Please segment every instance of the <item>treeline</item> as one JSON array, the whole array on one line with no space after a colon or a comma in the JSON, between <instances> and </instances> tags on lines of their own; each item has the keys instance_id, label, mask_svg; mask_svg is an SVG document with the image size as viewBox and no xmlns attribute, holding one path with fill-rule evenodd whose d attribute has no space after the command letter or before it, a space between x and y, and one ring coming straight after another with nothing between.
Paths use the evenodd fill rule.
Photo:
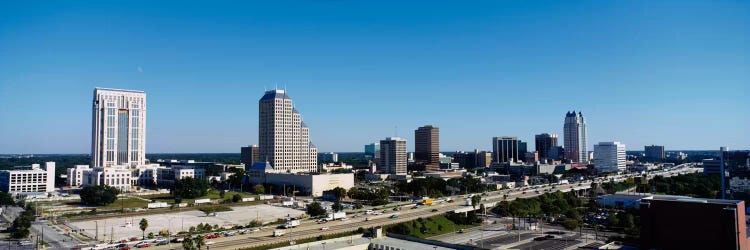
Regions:
<instances>
[{"instance_id":1,"label":"treeline","mask_svg":"<svg viewBox=\"0 0 750 250\"><path fill-rule=\"evenodd\" d=\"M648 185L650 192L672 195L682 195L700 198L716 198L720 196L720 175L706 175L699 173L681 175L668 178L657 176L650 180Z\"/></svg>"},{"instance_id":2,"label":"treeline","mask_svg":"<svg viewBox=\"0 0 750 250\"><path fill-rule=\"evenodd\" d=\"M518 199L511 201L501 201L492 211L502 216L519 217L531 217L535 218L546 217L551 217L559 224L570 230L574 229L579 227L582 220L581 213L586 210L582 211L582 201L571 192L563 193L559 191L552 193L546 193L534 198L522 199Z\"/></svg>"},{"instance_id":3,"label":"treeline","mask_svg":"<svg viewBox=\"0 0 750 250\"><path fill-rule=\"evenodd\" d=\"M478 193L495 190L485 185L482 184L480 179L468 177L464 177L460 178L450 179L446 181L441 178L416 178L409 182L398 182L395 186L400 193L416 196L421 196L438 197L449 196L455 193Z\"/></svg>"}]
</instances>

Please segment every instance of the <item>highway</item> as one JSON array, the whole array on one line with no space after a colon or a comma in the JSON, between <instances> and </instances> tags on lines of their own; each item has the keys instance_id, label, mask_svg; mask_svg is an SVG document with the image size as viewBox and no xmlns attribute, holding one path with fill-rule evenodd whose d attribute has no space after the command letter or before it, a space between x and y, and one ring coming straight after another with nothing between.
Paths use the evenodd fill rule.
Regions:
<instances>
[{"instance_id":1,"label":"highway","mask_svg":"<svg viewBox=\"0 0 750 250\"><path fill-rule=\"evenodd\" d=\"M428 217L463 208L472 208L464 204L465 195L451 197L455 202L444 202L430 206L423 206L417 209L404 208L400 211L385 210L385 214L376 216L370 215L364 215L344 221L337 221L319 224L312 220L304 221L299 227L292 229L285 229L286 234L278 237L271 236L275 228L264 228L259 231L242 235L205 240L212 250L245 248L293 241L294 239L315 237L321 235L327 235L353 231L360 227L365 229L408 221L421 217ZM628 175L621 175L614 177L601 177L594 180L570 184L548 185L541 185L537 187L520 188L488 192L482 196L482 203L487 204L488 208L498 202L504 200L502 196L507 195L508 201L520 198L529 198L541 195L544 191L537 193L535 189L543 190L551 189L551 192L559 191L564 192L589 189L592 182L623 181L631 176ZM698 171L698 170L681 165L669 170L654 174L670 176ZM171 245L153 247L149 249L181 249L181 245L173 242ZM399 213L399 218L389 218L393 213ZM324 226L328 227L328 230L320 230ZM366 221L367 216L370 220Z\"/></svg>"}]
</instances>

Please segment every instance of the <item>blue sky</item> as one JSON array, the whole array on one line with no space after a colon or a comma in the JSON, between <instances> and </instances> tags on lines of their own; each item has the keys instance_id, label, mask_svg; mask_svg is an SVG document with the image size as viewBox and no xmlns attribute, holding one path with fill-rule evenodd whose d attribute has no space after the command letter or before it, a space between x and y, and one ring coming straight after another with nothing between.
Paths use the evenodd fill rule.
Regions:
<instances>
[{"instance_id":1,"label":"blue sky","mask_svg":"<svg viewBox=\"0 0 750 250\"><path fill-rule=\"evenodd\" d=\"M548 132L561 134L565 112L580 109L589 122L589 147L600 141L619 140L634 150L642 150L643 144L660 144L672 149L750 148L750 1L473 1L460 3L451 1L302 1L121 1L33 1L0 1L0 153L89 153L92 90L96 86L148 91L147 152L239 152L239 146L257 143L257 102L266 87L285 86L311 129L312 140L322 151L361 151L364 144L397 134L408 139L413 150L413 129L430 123L441 128L441 151L491 149L491 137L511 135L532 142L534 134Z\"/></svg>"}]
</instances>

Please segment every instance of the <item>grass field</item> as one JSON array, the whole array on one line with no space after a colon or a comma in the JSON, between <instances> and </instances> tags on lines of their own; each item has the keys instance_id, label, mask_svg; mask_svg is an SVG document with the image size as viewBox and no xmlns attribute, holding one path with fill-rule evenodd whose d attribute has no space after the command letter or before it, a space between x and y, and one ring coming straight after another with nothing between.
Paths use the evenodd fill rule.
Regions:
<instances>
[{"instance_id":1,"label":"grass field","mask_svg":"<svg viewBox=\"0 0 750 250\"><path fill-rule=\"evenodd\" d=\"M175 203L174 199L171 195L167 194L160 194L158 195L142 196L142 198L154 200L154 202L165 202L169 204L173 204ZM244 198L248 198L253 197L258 198L257 195L246 193L242 193L231 191L225 193L224 199L231 199L236 194L238 194ZM195 198L198 199L210 199L212 200L221 199L219 191L214 190L210 190L207 195L201 197ZM189 199L183 198L181 202L191 204L196 199Z\"/></svg>"},{"instance_id":2,"label":"grass field","mask_svg":"<svg viewBox=\"0 0 750 250\"><path fill-rule=\"evenodd\" d=\"M447 233L454 232L459 230L477 226L480 224L468 225L460 225L451 221L442 215L426 218L419 218L415 220L403 223L393 226L395 230L388 230L397 233L419 238L426 238Z\"/></svg>"}]
</instances>

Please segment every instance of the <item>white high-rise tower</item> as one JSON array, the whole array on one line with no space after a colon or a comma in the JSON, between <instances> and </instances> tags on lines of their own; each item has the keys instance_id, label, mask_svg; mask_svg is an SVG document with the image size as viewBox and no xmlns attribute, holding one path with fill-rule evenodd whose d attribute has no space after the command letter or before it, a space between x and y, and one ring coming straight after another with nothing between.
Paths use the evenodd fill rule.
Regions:
<instances>
[{"instance_id":1,"label":"white high-rise tower","mask_svg":"<svg viewBox=\"0 0 750 250\"><path fill-rule=\"evenodd\" d=\"M580 111L579 113L572 112L568 112L565 117L564 130L564 142L565 158L574 162L585 163L589 162L587 148L587 126L585 120Z\"/></svg>"},{"instance_id":2,"label":"white high-rise tower","mask_svg":"<svg viewBox=\"0 0 750 250\"><path fill-rule=\"evenodd\" d=\"M146 93L142 91L99 88L95 88L93 97L91 165L95 167L107 167L117 165L124 165L135 166L145 164L146 124Z\"/></svg>"},{"instance_id":3,"label":"white high-rise tower","mask_svg":"<svg viewBox=\"0 0 750 250\"><path fill-rule=\"evenodd\" d=\"M292 101L287 94L285 90L276 89L265 92L264 96L259 101L259 160L269 162L275 171L292 172L317 172L317 148L310 142L309 135L309 129L303 121L299 112L293 105Z\"/></svg>"}]
</instances>

